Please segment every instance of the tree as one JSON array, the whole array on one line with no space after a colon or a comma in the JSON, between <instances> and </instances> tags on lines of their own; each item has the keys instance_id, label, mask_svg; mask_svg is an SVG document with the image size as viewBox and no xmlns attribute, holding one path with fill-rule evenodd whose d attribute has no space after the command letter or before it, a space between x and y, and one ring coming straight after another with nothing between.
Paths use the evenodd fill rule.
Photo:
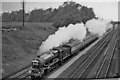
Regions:
<instances>
[{"instance_id":1,"label":"tree","mask_svg":"<svg viewBox=\"0 0 120 80\"><path fill-rule=\"evenodd\" d=\"M10 22L15 22L16 21L17 13L16 11L13 11L9 14L10 18Z\"/></svg>"},{"instance_id":2,"label":"tree","mask_svg":"<svg viewBox=\"0 0 120 80\"><path fill-rule=\"evenodd\" d=\"M23 10L18 10L20 11L17 11L16 21L19 22L23 22ZM25 13L24 12L24 14L25 14Z\"/></svg>"},{"instance_id":3,"label":"tree","mask_svg":"<svg viewBox=\"0 0 120 80\"><path fill-rule=\"evenodd\" d=\"M44 10L42 9L34 9L36 10L32 10L29 16L29 17L28 21L33 22L41 22L44 17L43 14L44 16Z\"/></svg>"},{"instance_id":4,"label":"tree","mask_svg":"<svg viewBox=\"0 0 120 80\"><path fill-rule=\"evenodd\" d=\"M70 24L74 24L82 22L85 24L86 22L87 21L93 18L95 18L95 14L94 13L93 8L88 8L87 6L83 6L75 2L71 1L67 1L65 2L57 8L51 9L53 8L41 9L35 9L33 10L29 13L25 13L23 10L13 11L10 13L4 13L2 17L4 17L3 20L4 21L13 21L22 22L23 20L23 16L24 14L24 19L25 21L34 22L53 22L53 25L58 28L60 27L67 26Z\"/></svg>"},{"instance_id":5,"label":"tree","mask_svg":"<svg viewBox=\"0 0 120 80\"><path fill-rule=\"evenodd\" d=\"M5 22L10 22L10 13L9 12L5 12L3 13L2 14L2 21Z\"/></svg>"},{"instance_id":6,"label":"tree","mask_svg":"<svg viewBox=\"0 0 120 80\"><path fill-rule=\"evenodd\" d=\"M66 26L72 23L73 24L79 23L82 22L85 24L87 20L94 18L95 16L92 8L88 8L85 6L83 6L77 3L72 1L67 1L69 2L64 2L63 5L61 5L58 9L58 11L56 15L52 18L53 24L54 26L59 27Z\"/></svg>"}]
</instances>

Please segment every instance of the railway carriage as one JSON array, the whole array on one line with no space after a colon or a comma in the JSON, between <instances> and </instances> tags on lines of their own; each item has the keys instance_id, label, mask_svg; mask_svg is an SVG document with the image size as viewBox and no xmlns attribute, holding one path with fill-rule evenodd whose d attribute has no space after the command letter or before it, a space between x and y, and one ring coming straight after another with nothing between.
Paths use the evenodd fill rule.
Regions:
<instances>
[{"instance_id":1,"label":"railway carriage","mask_svg":"<svg viewBox=\"0 0 120 80\"><path fill-rule=\"evenodd\" d=\"M87 46L93 42L98 39L97 35L93 35L91 36L87 36L89 37L85 38L83 44L84 44L83 48L87 47Z\"/></svg>"},{"instance_id":2,"label":"railway carriage","mask_svg":"<svg viewBox=\"0 0 120 80\"><path fill-rule=\"evenodd\" d=\"M80 50L78 49L81 49L83 45L83 43L78 40L76 40L71 43L65 45L68 46L71 48L71 53L70 51L71 55L75 55L73 54L76 53Z\"/></svg>"}]
</instances>

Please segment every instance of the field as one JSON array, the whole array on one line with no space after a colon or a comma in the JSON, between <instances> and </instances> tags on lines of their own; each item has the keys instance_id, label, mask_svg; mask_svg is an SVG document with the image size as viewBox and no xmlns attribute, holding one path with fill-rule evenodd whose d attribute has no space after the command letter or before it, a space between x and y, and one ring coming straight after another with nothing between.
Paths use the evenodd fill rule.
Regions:
<instances>
[{"instance_id":1,"label":"field","mask_svg":"<svg viewBox=\"0 0 120 80\"><path fill-rule=\"evenodd\" d=\"M38 51L40 46L42 42L42 41L46 40L47 37L55 32L57 29L52 26L52 23L25 23L25 26L22 26L22 23L18 22L19 23L3 23L2 26L2 66L3 76L10 75L8 74L13 73L30 64L32 60L33 59L34 59L37 54L37 50Z\"/></svg>"}]
</instances>

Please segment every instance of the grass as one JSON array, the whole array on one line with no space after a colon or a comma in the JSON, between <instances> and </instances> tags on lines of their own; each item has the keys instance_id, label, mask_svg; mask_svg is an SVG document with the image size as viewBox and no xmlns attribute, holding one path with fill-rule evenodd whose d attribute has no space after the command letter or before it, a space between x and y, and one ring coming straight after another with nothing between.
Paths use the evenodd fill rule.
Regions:
<instances>
[{"instance_id":1,"label":"grass","mask_svg":"<svg viewBox=\"0 0 120 80\"><path fill-rule=\"evenodd\" d=\"M6 31L8 30L2 31L2 63L3 73L3 77L15 72L28 65L31 63L32 59L34 59L37 54L37 50L38 51L40 46L42 42L42 41L46 40L49 35L53 34L56 30L57 29L52 26L52 23L26 23L24 27L23 27L21 23L14 23L10 24L4 23L2 26L2 28L8 29L11 28L16 28L16 31Z\"/></svg>"}]
</instances>

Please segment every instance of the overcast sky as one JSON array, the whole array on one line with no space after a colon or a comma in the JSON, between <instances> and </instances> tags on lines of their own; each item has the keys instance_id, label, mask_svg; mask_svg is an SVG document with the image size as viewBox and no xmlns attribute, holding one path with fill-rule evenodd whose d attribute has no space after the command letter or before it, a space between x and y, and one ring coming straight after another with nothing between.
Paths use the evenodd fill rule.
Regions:
<instances>
[{"instance_id":1,"label":"overcast sky","mask_svg":"<svg viewBox=\"0 0 120 80\"><path fill-rule=\"evenodd\" d=\"M83 5L90 7L92 7L96 15L97 16L102 18L112 20L116 20L114 21L118 20L118 1L120 0L95 0L97 1L93 0L71 0L74 1ZM63 2L67 0L25 0L26 4L25 2L25 8L27 12L32 10L36 8L41 8L45 9L50 7L55 8L57 8L60 4L61 6ZM5 0L3 1L2 2L2 9L3 13L5 11L10 11L17 10L21 9L22 5L21 4L22 0Z\"/></svg>"}]
</instances>

